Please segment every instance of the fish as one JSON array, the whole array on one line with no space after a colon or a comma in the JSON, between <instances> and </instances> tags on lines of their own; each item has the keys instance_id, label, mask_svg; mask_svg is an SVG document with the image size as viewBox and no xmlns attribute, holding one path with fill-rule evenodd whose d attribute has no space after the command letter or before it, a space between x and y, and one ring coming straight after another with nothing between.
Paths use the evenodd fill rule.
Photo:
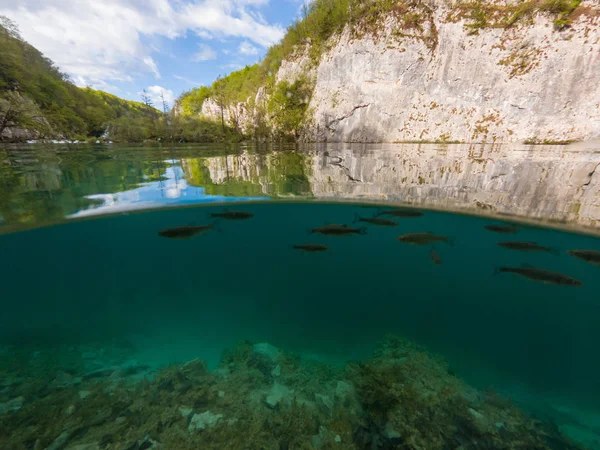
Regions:
<instances>
[{"instance_id":1,"label":"fish","mask_svg":"<svg viewBox=\"0 0 600 450\"><path fill-rule=\"evenodd\" d=\"M440 255L434 250L436 249L432 249L430 253L430 257L433 263L437 265L441 265L442 263L442 261Z\"/></svg>"},{"instance_id":2,"label":"fish","mask_svg":"<svg viewBox=\"0 0 600 450\"><path fill-rule=\"evenodd\" d=\"M592 250L569 250L567 253L570 255L578 258L593 265L600 267L600 251Z\"/></svg>"},{"instance_id":3,"label":"fish","mask_svg":"<svg viewBox=\"0 0 600 450\"><path fill-rule=\"evenodd\" d=\"M312 229L310 233L318 233L323 235L336 236L348 236L354 234L367 234L367 230L366 227L360 228L353 228L346 225L334 224L330 224L324 226Z\"/></svg>"},{"instance_id":4,"label":"fish","mask_svg":"<svg viewBox=\"0 0 600 450\"><path fill-rule=\"evenodd\" d=\"M355 213L355 218L354 222L363 222L375 225L382 226L397 226L398 223L390 219L385 218L381 217L362 217Z\"/></svg>"},{"instance_id":5,"label":"fish","mask_svg":"<svg viewBox=\"0 0 600 450\"><path fill-rule=\"evenodd\" d=\"M396 209L392 210L385 210L378 213L377 216L388 215L393 216L397 218L416 218L421 217L425 214L421 211L406 209Z\"/></svg>"},{"instance_id":6,"label":"fish","mask_svg":"<svg viewBox=\"0 0 600 450\"><path fill-rule=\"evenodd\" d=\"M412 233L397 237L399 241L404 243L418 245L429 245L438 242L444 242L453 245L453 239L449 237L445 236L439 236L432 233L426 232L428 233Z\"/></svg>"},{"instance_id":7,"label":"fish","mask_svg":"<svg viewBox=\"0 0 600 450\"><path fill-rule=\"evenodd\" d=\"M538 251L551 253L558 254L559 252L551 247L547 247L541 246L534 242L507 241L498 243L498 245L504 248L524 252L533 252Z\"/></svg>"},{"instance_id":8,"label":"fish","mask_svg":"<svg viewBox=\"0 0 600 450\"><path fill-rule=\"evenodd\" d=\"M564 274L558 273L525 265L521 267L501 267L495 270L495 273L513 273L521 276L533 281L551 285L572 286L583 286L582 282Z\"/></svg>"},{"instance_id":9,"label":"fish","mask_svg":"<svg viewBox=\"0 0 600 450\"><path fill-rule=\"evenodd\" d=\"M216 228L217 222L209 225L203 226L199 226L191 225L164 229L157 234L162 237L173 239L187 239L214 229Z\"/></svg>"},{"instance_id":10,"label":"fish","mask_svg":"<svg viewBox=\"0 0 600 450\"><path fill-rule=\"evenodd\" d=\"M299 250L306 251L304 252L312 253L323 252L329 250L327 246L315 244L304 244L302 245L294 245L293 248Z\"/></svg>"},{"instance_id":11,"label":"fish","mask_svg":"<svg viewBox=\"0 0 600 450\"><path fill-rule=\"evenodd\" d=\"M252 213L244 211L225 211L220 213L214 213L210 214L211 217L216 218L221 218L227 220L245 220L255 217Z\"/></svg>"},{"instance_id":12,"label":"fish","mask_svg":"<svg viewBox=\"0 0 600 450\"><path fill-rule=\"evenodd\" d=\"M516 234L519 230L519 228L515 225L510 224L512 225L488 225L484 227L486 230L491 231L496 233L507 234Z\"/></svg>"}]
</instances>

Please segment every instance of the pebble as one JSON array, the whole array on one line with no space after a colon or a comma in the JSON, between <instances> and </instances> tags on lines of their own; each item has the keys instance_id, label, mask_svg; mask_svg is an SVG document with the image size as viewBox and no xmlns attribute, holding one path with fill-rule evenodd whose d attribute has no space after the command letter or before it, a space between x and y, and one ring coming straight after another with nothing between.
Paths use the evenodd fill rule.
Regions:
<instances>
[{"instance_id":1,"label":"pebble","mask_svg":"<svg viewBox=\"0 0 600 450\"><path fill-rule=\"evenodd\" d=\"M392 423L387 421L383 434L386 438L393 440L394 439L400 439L401 437L401 433L395 429Z\"/></svg>"},{"instance_id":2,"label":"pebble","mask_svg":"<svg viewBox=\"0 0 600 450\"><path fill-rule=\"evenodd\" d=\"M338 381L336 385L336 388L335 395L340 398L344 398L354 393L354 389L353 385L347 382L343 381Z\"/></svg>"},{"instance_id":3,"label":"pebble","mask_svg":"<svg viewBox=\"0 0 600 450\"><path fill-rule=\"evenodd\" d=\"M278 365L271 371L271 375L274 377L279 377L281 374L281 367L282 366Z\"/></svg>"},{"instance_id":4,"label":"pebble","mask_svg":"<svg viewBox=\"0 0 600 450\"><path fill-rule=\"evenodd\" d=\"M474 425L475 425L479 432L487 432L489 426L488 422L484 415L477 411L471 408L468 408L468 413L472 416Z\"/></svg>"},{"instance_id":5,"label":"pebble","mask_svg":"<svg viewBox=\"0 0 600 450\"><path fill-rule=\"evenodd\" d=\"M188 417L193 411L193 409L192 408L184 407L179 407L179 411L182 416L184 417Z\"/></svg>"},{"instance_id":6,"label":"pebble","mask_svg":"<svg viewBox=\"0 0 600 450\"><path fill-rule=\"evenodd\" d=\"M90 391L86 390L82 390L78 392L78 395L81 400L82 398L82 400L86 398L90 395Z\"/></svg>"},{"instance_id":7,"label":"pebble","mask_svg":"<svg viewBox=\"0 0 600 450\"><path fill-rule=\"evenodd\" d=\"M68 431L63 431L52 443L46 450L58 450L64 447L68 441L71 435L72 434Z\"/></svg>"},{"instance_id":8,"label":"pebble","mask_svg":"<svg viewBox=\"0 0 600 450\"><path fill-rule=\"evenodd\" d=\"M315 394L315 399L316 403L320 409L327 411L328 410L332 410L334 406L333 401L329 396L321 394Z\"/></svg>"},{"instance_id":9,"label":"pebble","mask_svg":"<svg viewBox=\"0 0 600 450\"><path fill-rule=\"evenodd\" d=\"M194 414L190 422L188 429L191 432L197 430L199 431L216 426L219 421L224 415L218 414L214 414L209 411L205 412L200 414Z\"/></svg>"},{"instance_id":10,"label":"pebble","mask_svg":"<svg viewBox=\"0 0 600 450\"><path fill-rule=\"evenodd\" d=\"M80 444L68 447L66 450L99 450L100 448L98 444L96 443L92 443L88 444Z\"/></svg>"}]
</instances>

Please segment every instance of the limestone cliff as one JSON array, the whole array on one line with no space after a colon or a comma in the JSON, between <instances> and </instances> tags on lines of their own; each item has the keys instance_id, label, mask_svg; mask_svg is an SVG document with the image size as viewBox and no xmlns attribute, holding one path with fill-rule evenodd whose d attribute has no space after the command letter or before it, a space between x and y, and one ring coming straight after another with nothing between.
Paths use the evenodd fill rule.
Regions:
<instances>
[{"instance_id":1,"label":"limestone cliff","mask_svg":"<svg viewBox=\"0 0 600 450\"><path fill-rule=\"evenodd\" d=\"M353 142L451 141L470 142L498 142L586 140L600 137L600 1L584 0L570 17L570 26L556 27L556 16L540 11L519 22L507 15L502 18L502 6L484 10L485 18L475 22L473 10L466 12L463 4L439 0L413 3L408 10L388 14L374 26L347 25L342 33L334 35L316 62L301 51L283 61L276 80L289 80L308 75L315 86L308 107L303 139L309 141Z\"/></svg>"}]
</instances>

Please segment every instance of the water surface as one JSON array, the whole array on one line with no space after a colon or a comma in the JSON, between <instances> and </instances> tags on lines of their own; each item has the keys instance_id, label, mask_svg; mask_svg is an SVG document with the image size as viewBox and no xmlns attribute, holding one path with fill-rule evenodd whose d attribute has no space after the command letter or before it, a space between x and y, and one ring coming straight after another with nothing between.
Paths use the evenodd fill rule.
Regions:
<instances>
[{"instance_id":1,"label":"water surface","mask_svg":"<svg viewBox=\"0 0 600 450\"><path fill-rule=\"evenodd\" d=\"M351 448L372 448L373 439L386 448L402 448L396 414L410 416L406 403L381 412L365 397L364 376L396 362L386 335L400 336L449 361L442 376L432 364L428 374L412 372L412 378L463 379L482 393L492 388L578 444L598 449L600 426L600 358L596 349L600 338L599 268L568 255L567 249L600 249L598 237L520 224L515 235L494 234L483 227L505 221L422 209L423 217L397 220L398 227L366 226L366 233L343 237L312 234L310 230L328 224L366 225L354 220L378 215L388 202L402 201L437 207L482 209L594 225L595 153L560 149L483 149L485 156L459 158L460 147L335 147L266 151L254 148L110 149L21 149L5 151L2 204L5 232L53 222L62 224L0 235L3 313L0 317L0 339L5 349L4 366L0 367L0 406L22 397L23 406L6 414L27 443L33 438L19 424L35 419L46 398L75 405L75 415L86 427L62 419L38 432L47 447L67 429L71 445L97 443L108 433L114 448L146 448L145 438L179 448L207 445L247 448L234 443L234 428L222 428L218 436L187 431L195 414L217 414L251 423L215 393L249 389L249 398L260 399L255 413L276 421L276 414L301 414L283 402L271 405L273 391L293 390L298 398L317 404L316 429L293 432L306 438L289 448L327 448L340 440ZM99 394L86 404L80 392L115 392L112 383L135 376L158 381L143 388L150 397L163 391L165 367L182 364L200 357L215 374L229 373L229 380L205 381L215 394L191 397L180 387L167 389L174 397L121 412L111 395ZM371 414L375 428L346 430L335 416L352 408L335 400L335 415L320 395L334 397L340 378L355 384L365 414ZM233 210L251 212L254 217L244 221L219 220L215 229L190 239L174 240L158 236L159 231L173 227L216 223L211 215ZM581 287L540 284L496 269L526 265L566 274L584 283ZM267 367L263 381L239 381L234 367L263 370L266 361L254 362L245 352L271 346L288 355ZM192 409L191 417L173 419L150 431L131 423L131 413L147 423L161 404ZM398 242L398 235L425 231L452 238L433 247L443 263L433 264L430 246L413 246ZM487 435L513 442L497 423L505 421L489 404L468 405L490 421ZM506 239L534 242L553 248L553 252L520 253L497 246ZM470 439L461 424L458 439L483 443L478 414L467 412L475 423ZM305 253L292 248L296 244L320 244L330 248L324 253ZM353 199L356 203L296 203L290 199ZM103 408L111 411L101 423L85 418ZM137 435L110 427L122 418ZM171 431L181 428L187 439L175 446ZM369 359L381 341L388 343L379 359ZM568 448L566 443L546 443L536 448ZM346 361L368 361L357 370ZM132 213L136 209L188 206ZM383 206L361 204L360 199L379 201ZM318 387L298 381L314 377ZM432 413L443 405L423 406Z\"/></svg>"}]
</instances>

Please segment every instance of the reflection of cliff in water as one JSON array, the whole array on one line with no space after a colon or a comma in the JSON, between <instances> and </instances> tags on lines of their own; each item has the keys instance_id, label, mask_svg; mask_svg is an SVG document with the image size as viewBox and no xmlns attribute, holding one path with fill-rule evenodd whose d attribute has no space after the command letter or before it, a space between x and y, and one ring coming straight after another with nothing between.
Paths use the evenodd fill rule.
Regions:
<instances>
[{"instance_id":1,"label":"reflection of cliff in water","mask_svg":"<svg viewBox=\"0 0 600 450\"><path fill-rule=\"evenodd\" d=\"M600 172L600 154L582 150L573 150L568 147L542 146L514 146L387 144L376 145L336 144L305 147L300 153L242 154L199 159L183 160L182 164L189 183L205 186L208 193L223 195L259 195L282 196L311 194L318 198L405 202L424 206L494 212L572 222L585 225L600 226Z\"/></svg>"}]
</instances>

